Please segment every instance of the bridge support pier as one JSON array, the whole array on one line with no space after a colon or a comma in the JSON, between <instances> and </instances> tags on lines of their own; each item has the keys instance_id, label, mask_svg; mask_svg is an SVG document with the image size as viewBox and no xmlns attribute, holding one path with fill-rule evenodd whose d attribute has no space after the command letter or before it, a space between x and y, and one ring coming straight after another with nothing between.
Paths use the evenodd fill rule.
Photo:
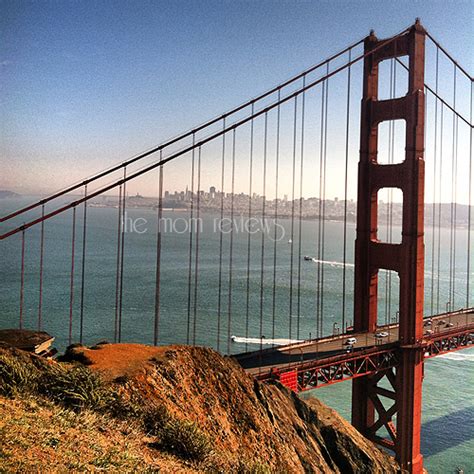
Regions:
<instances>
[{"instance_id":1,"label":"bridge support pier","mask_svg":"<svg viewBox=\"0 0 474 474\"><path fill-rule=\"evenodd\" d=\"M423 334L424 266L424 58L425 31L418 21L410 30L390 40L378 40L373 33L365 39L365 52L369 53L364 61L363 96L361 110L361 133L358 183L357 232L355 247L355 285L354 330L374 332L377 326L377 282L379 269L396 271L400 279L399 337L400 345L400 362L395 375L391 372L353 380L352 396L352 422L361 433L381 444L394 450L401 467L412 473L422 473L423 463L420 450L421 408L423 357L421 346ZM403 194L402 244L382 243L377 236L377 211L378 191L383 188L400 188ZM378 66L381 61L407 55L409 59L409 78L407 95L386 100L378 100ZM405 161L398 164L379 164L377 160L378 140L378 126L382 121L405 119L406 127ZM379 396L393 397L394 405L386 411ZM377 385L385 374L394 392ZM381 438L376 432L384 426L391 438ZM391 420L396 412L397 424L396 429Z\"/></svg>"}]
</instances>

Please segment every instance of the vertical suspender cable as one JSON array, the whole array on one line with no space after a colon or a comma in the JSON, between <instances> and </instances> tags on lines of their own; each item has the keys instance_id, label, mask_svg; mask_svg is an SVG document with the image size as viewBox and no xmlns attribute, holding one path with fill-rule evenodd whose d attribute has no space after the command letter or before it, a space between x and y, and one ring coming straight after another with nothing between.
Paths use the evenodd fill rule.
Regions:
<instances>
[{"instance_id":1,"label":"vertical suspender cable","mask_svg":"<svg viewBox=\"0 0 474 474\"><path fill-rule=\"evenodd\" d=\"M73 315L74 291L74 280L75 258L75 249L76 227L76 207L73 207L72 222L72 229L71 252L71 261L70 284L69 312L69 338L68 336L69 345L72 344L72 337Z\"/></svg>"},{"instance_id":2,"label":"vertical suspender cable","mask_svg":"<svg viewBox=\"0 0 474 474\"><path fill-rule=\"evenodd\" d=\"M441 211L442 207L441 203L442 199L442 188L443 176L442 172L443 156L443 146L444 124L444 106L442 102L440 105L440 142L439 165L439 192L438 215L438 225L437 232L438 236L437 257L437 298L436 296L437 304L436 302L437 309L436 311L438 315L440 311L440 272L441 250Z\"/></svg>"},{"instance_id":3,"label":"vertical suspender cable","mask_svg":"<svg viewBox=\"0 0 474 474\"><path fill-rule=\"evenodd\" d=\"M437 162L437 147L438 115L438 101L435 96L435 112L434 119L435 123L434 138L434 144L433 185L432 221L432 238L431 261L431 303L430 307L431 309L430 314L434 315L434 296L435 252L435 246L436 242L435 233L435 224L436 200ZM436 58L435 81L435 88L436 94L438 94L439 76L439 48L436 48Z\"/></svg>"},{"instance_id":4,"label":"vertical suspender cable","mask_svg":"<svg viewBox=\"0 0 474 474\"><path fill-rule=\"evenodd\" d=\"M264 139L263 162L263 178L262 209L262 218L261 241L261 257L260 280L260 306L259 311L260 321L259 328L260 346L260 350L264 349L262 346L263 342L262 338L263 336L263 316L264 294L264 273L265 251L265 234L264 229L266 228L265 223L266 213L266 184L267 162L267 147L268 125L268 114L265 112L264 119Z\"/></svg>"},{"instance_id":5,"label":"vertical suspender cable","mask_svg":"<svg viewBox=\"0 0 474 474\"><path fill-rule=\"evenodd\" d=\"M346 332L346 275L347 253L347 216L348 184L348 173L349 151L350 112L350 98L351 76L351 66L348 67L347 84L346 115L345 153L345 163L344 186L344 212L343 235L343 270L342 293L342 323L341 328L342 332ZM350 48L348 62L351 61L352 50Z\"/></svg>"},{"instance_id":6,"label":"vertical suspender cable","mask_svg":"<svg viewBox=\"0 0 474 474\"><path fill-rule=\"evenodd\" d=\"M272 339L275 339L275 328L276 306L276 284L277 262L277 239L278 237L277 232L278 210L278 195L279 173L279 163L280 141L280 105L278 105L277 110L276 150L275 163L275 198L274 221L273 251L273 281L272 304ZM279 89L278 94L278 102L280 99L281 91Z\"/></svg>"},{"instance_id":7,"label":"vertical suspender cable","mask_svg":"<svg viewBox=\"0 0 474 474\"><path fill-rule=\"evenodd\" d=\"M24 284L25 262L25 229L22 229L21 238L21 264L20 287L20 301L19 324L19 328L22 329L23 325L24 289Z\"/></svg>"},{"instance_id":8,"label":"vertical suspender cable","mask_svg":"<svg viewBox=\"0 0 474 474\"><path fill-rule=\"evenodd\" d=\"M124 265L124 246L125 238L126 216L126 167L124 167L124 179L122 197L122 205L121 209L122 213L121 238L120 263L120 271L119 294L119 302L118 325L118 342L121 342L122 315L123 307L123 283L124 271L123 273Z\"/></svg>"},{"instance_id":9,"label":"vertical suspender cable","mask_svg":"<svg viewBox=\"0 0 474 474\"><path fill-rule=\"evenodd\" d=\"M119 295L120 273L120 260L121 238L122 216L122 185L119 186L118 207L117 232L117 241L116 264L116 275L115 302L115 319L114 338L114 342L117 343L118 341L118 332L119 310Z\"/></svg>"},{"instance_id":10,"label":"vertical suspender cable","mask_svg":"<svg viewBox=\"0 0 474 474\"><path fill-rule=\"evenodd\" d=\"M452 297L451 299L453 303L452 306L452 310L455 310L456 280L456 258L457 236L457 186L458 188L457 180L458 172L457 174L458 166L458 118L456 115L455 120L455 144L454 167L454 204L453 227L453 278Z\"/></svg>"},{"instance_id":11,"label":"vertical suspender cable","mask_svg":"<svg viewBox=\"0 0 474 474\"><path fill-rule=\"evenodd\" d=\"M456 148L455 139L456 117L453 111L452 134L452 144L451 167L451 193L450 216L450 238L449 277L449 308L451 311L454 306L454 263L453 259L454 255L453 251L454 245L454 213L455 179L455 146ZM454 73L453 77L454 81L453 88L453 100L454 102L453 107L455 110L456 104L456 66L454 63Z\"/></svg>"},{"instance_id":12,"label":"vertical suspender cable","mask_svg":"<svg viewBox=\"0 0 474 474\"><path fill-rule=\"evenodd\" d=\"M162 237L162 232L161 228L163 211L163 172L164 174L163 166L159 166L158 204L157 223L157 234L156 257L156 267L155 290L154 339L154 345L157 346L159 339L160 308L161 273L161 259ZM160 162L162 159L162 150L160 150Z\"/></svg>"},{"instance_id":13,"label":"vertical suspender cable","mask_svg":"<svg viewBox=\"0 0 474 474\"><path fill-rule=\"evenodd\" d=\"M319 191L318 214L318 228L317 251L317 270L316 293L316 337L319 337L319 333L321 312L321 277L322 257L321 253L322 233L322 215L323 187L323 161L324 139L324 112L325 94L326 82L323 81L322 85L320 129L319 173Z\"/></svg>"},{"instance_id":14,"label":"vertical suspender cable","mask_svg":"<svg viewBox=\"0 0 474 474\"><path fill-rule=\"evenodd\" d=\"M249 231L247 235L247 260L246 305L245 328L245 334L246 340L249 336L249 325L250 303L250 273L251 251L251 232ZM252 195L253 173L253 156L254 134L254 121L252 118L250 125L250 136L249 171L249 191L248 214L249 224L252 217ZM251 110L252 116L254 112L254 104L252 104ZM245 350L248 351L248 344L246 341L245 346Z\"/></svg>"},{"instance_id":15,"label":"vertical suspender cable","mask_svg":"<svg viewBox=\"0 0 474 474\"><path fill-rule=\"evenodd\" d=\"M227 353L230 354L231 331L232 311L232 294L233 272L233 249L234 227L234 204L235 182L235 160L236 138L236 129L233 127L232 134L232 152L231 185L231 206L230 219L231 227L230 234L229 257L229 280L228 303L227 337Z\"/></svg>"},{"instance_id":16,"label":"vertical suspender cable","mask_svg":"<svg viewBox=\"0 0 474 474\"><path fill-rule=\"evenodd\" d=\"M472 160L473 138L473 130L471 126L470 130L469 149L469 176L468 180L469 186L468 196L469 194L468 209L468 218L467 253L467 260L466 271L467 275L466 288L466 308L470 308L470 263L471 255L470 251L471 241L471 218L472 196ZM470 122L472 125L473 117L473 87L474 83L471 81L470 100Z\"/></svg>"},{"instance_id":17,"label":"vertical suspender cable","mask_svg":"<svg viewBox=\"0 0 474 474\"><path fill-rule=\"evenodd\" d=\"M300 339L300 329L301 307L301 266L302 254L301 250L302 244L302 236L303 190L304 153L304 138L305 116L305 91L303 91L302 96L301 126L300 161L300 186L299 209L298 245L298 252L297 297L297 320L296 339ZM305 86L306 76L303 76L303 89Z\"/></svg>"},{"instance_id":18,"label":"vertical suspender cable","mask_svg":"<svg viewBox=\"0 0 474 474\"><path fill-rule=\"evenodd\" d=\"M325 232L326 210L326 179L327 157L327 152L328 108L328 103L329 77L326 81L325 98L325 108L324 131L324 155L323 174L324 178L323 183L323 208L322 231L322 245L321 251L323 263L325 260ZM319 333L320 337L323 335L324 321L324 263L321 268L321 306L320 329ZM329 61L327 64L327 75L329 75Z\"/></svg>"},{"instance_id":19,"label":"vertical suspender cable","mask_svg":"<svg viewBox=\"0 0 474 474\"><path fill-rule=\"evenodd\" d=\"M292 198L291 211L290 252L290 277L289 300L289 339L292 339L292 321L293 299L293 277L294 255L294 228L295 202L295 175L296 163L297 119L297 100L298 96L295 96L294 105L293 132L293 153L292 176Z\"/></svg>"},{"instance_id":20,"label":"vertical suspender cable","mask_svg":"<svg viewBox=\"0 0 474 474\"><path fill-rule=\"evenodd\" d=\"M220 215L219 238L219 262L218 285L218 306L217 337L217 352L220 348L221 316L222 294L222 267L223 245L223 234L221 226L222 226L224 211L224 197L225 175L225 132L222 136L222 153L221 176L221 190ZM223 118L223 128L225 131L226 125L225 118Z\"/></svg>"},{"instance_id":21,"label":"vertical suspender cable","mask_svg":"<svg viewBox=\"0 0 474 474\"><path fill-rule=\"evenodd\" d=\"M191 304L192 282L192 267L193 245L193 225L194 199L194 179L195 157L195 150L193 147L191 158L191 180L190 201L191 199L190 208L189 235L189 243L188 266L188 287L187 310L187 328L186 343L189 344L190 343L191 317ZM195 144L195 134L193 134L192 143L194 147ZM188 199L189 195L185 197Z\"/></svg>"},{"instance_id":22,"label":"vertical suspender cable","mask_svg":"<svg viewBox=\"0 0 474 474\"><path fill-rule=\"evenodd\" d=\"M38 331L41 331L42 325L42 314L43 292L43 274L44 252L44 219L41 223L40 249L40 261L39 266L40 264L39 281L39 292L38 313ZM41 213L42 218L44 218L44 208L45 210L44 204L42 204Z\"/></svg>"},{"instance_id":23,"label":"vertical suspender cable","mask_svg":"<svg viewBox=\"0 0 474 474\"><path fill-rule=\"evenodd\" d=\"M197 198L196 221L196 226L195 230L196 234L195 241L195 259L194 290L193 322L193 345L197 344L196 343L197 310L198 294L198 276L199 272L198 268L199 262L199 239L201 230L200 221L200 202L201 170L201 146L199 146L198 151L197 182Z\"/></svg>"},{"instance_id":24,"label":"vertical suspender cable","mask_svg":"<svg viewBox=\"0 0 474 474\"><path fill-rule=\"evenodd\" d=\"M84 302L85 280L85 263L86 251L86 247L87 213L87 200L85 200L83 204L83 224L82 247L82 259L81 280L80 303L80 335L79 339L81 344L83 343L83 336L84 314ZM87 197L87 183L84 188L84 196Z\"/></svg>"}]
</instances>

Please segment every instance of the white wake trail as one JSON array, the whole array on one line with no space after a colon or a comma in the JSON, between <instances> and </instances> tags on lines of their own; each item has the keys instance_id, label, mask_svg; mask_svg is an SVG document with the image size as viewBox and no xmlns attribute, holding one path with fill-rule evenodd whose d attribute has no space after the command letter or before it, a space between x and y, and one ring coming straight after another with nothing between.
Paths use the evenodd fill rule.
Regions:
<instances>
[{"instance_id":1,"label":"white wake trail","mask_svg":"<svg viewBox=\"0 0 474 474\"><path fill-rule=\"evenodd\" d=\"M278 338L274 339L260 338L251 338L241 337L233 335L231 338L232 342L238 343L271 345L286 345L301 342L304 340L290 339L286 339Z\"/></svg>"}]
</instances>

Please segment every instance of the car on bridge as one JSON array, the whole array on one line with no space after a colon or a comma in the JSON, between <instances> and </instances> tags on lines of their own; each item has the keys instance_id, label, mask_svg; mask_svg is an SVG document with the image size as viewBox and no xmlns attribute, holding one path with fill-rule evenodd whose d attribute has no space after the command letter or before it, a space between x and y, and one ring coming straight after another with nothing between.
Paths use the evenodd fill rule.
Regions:
<instances>
[{"instance_id":1,"label":"car on bridge","mask_svg":"<svg viewBox=\"0 0 474 474\"><path fill-rule=\"evenodd\" d=\"M377 338L384 338L389 336L389 333L385 331L381 331L383 332L376 333L375 336Z\"/></svg>"},{"instance_id":2,"label":"car on bridge","mask_svg":"<svg viewBox=\"0 0 474 474\"><path fill-rule=\"evenodd\" d=\"M356 344L357 340L355 337L350 337L345 341L345 345L351 346L355 344Z\"/></svg>"}]
</instances>

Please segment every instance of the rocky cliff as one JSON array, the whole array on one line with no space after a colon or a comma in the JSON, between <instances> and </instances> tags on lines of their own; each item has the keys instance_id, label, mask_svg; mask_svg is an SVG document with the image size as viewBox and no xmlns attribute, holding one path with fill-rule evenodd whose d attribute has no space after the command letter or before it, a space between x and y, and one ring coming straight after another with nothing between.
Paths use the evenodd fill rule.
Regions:
<instances>
[{"instance_id":1,"label":"rocky cliff","mask_svg":"<svg viewBox=\"0 0 474 474\"><path fill-rule=\"evenodd\" d=\"M177 346L159 348L130 344L101 344L92 348L77 346L69 349L64 358L65 362L48 364L73 367L78 363L87 366L93 374L99 373L101 382L112 391L113 397L103 405L82 402L71 407L76 417L86 412L98 412L106 427L100 432L100 422L97 427L97 440L105 433L114 432L113 423L117 423L116 432L134 426L129 445L130 455L140 457L140 469L122 465L118 470L160 469L164 472L267 472L388 473L400 472L394 460L364 438L336 413L317 400L303 401L280 384L264 385L253 380L231 359L220 355L211 349ZM51 411L65 400L55 398L39 388L38 418L42 409ZM14 404L31 403L22 396L12 392L0 405L0 417L4 418ZM117 450L124 450L124 443L115 434ZM41 370L52 371L42 363L34 363ZM51 451L50 447L34 446L37 451ZM9 426L4 426L1 433L8 438ZM4 447L3 454L11 458L12 454ZM77 437L87 441L87 435ZM15 471L14 462L8 465ZM79 431L81 422L79 417L77 422ZM87 465L94 466L92 459ZM50 423L54 425L54 416ZM110 433L107 440L110 445Z\"/></svg>"}]
</instances>

